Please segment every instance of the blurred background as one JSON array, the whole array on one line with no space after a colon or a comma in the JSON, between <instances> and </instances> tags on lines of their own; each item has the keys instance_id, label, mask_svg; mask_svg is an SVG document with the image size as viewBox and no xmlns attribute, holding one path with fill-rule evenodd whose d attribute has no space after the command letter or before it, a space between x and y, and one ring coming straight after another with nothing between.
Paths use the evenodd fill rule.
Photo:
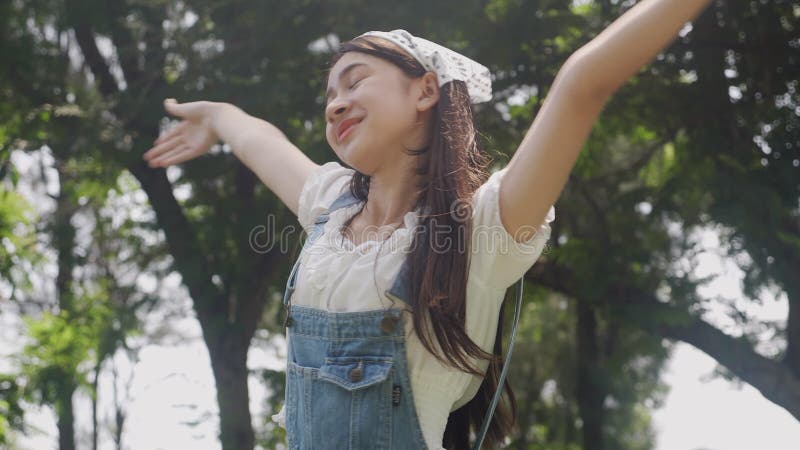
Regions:
<instances>
[{"instance_id":1,"label":"blurred background","mask_svg":"<svg viewBox=\"0 0 800 450\"><path fill-rule=\"evenodd\" d=\"M251 233L274 218L273 231L298 224L292 213L222 144L203 157L166 170L149 168L140 158L160 132L175 124L163 112L162 99L227 101L277 126L318 164L336 159L324 138L323 100L329 56L338 43L366 31L401 28L454 49L488 66L493 73L494 101L475 106L482 144L499 168L505 166L538 112L556 74L569 55L618 18L634 2L545 0L336 1L2 0L0 10L0 447L12 449L285 449L285 432L269 419L282 405L285 349L281 295L302 237L295 232L287 249L255 250ZM558 202L550 246L526 276L524 307L509 377L517 395L519 431L507 448L534 450L680 450L797 449L800 444L800 42L800 7L795 1L715 1L677 40L615 94L599 119Z\"/></svg>"}]
</instances>

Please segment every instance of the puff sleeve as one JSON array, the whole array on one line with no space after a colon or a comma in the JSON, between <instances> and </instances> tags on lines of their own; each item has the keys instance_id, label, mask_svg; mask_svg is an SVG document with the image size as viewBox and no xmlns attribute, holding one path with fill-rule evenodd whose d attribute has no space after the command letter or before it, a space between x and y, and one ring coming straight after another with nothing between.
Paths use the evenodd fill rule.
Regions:
<instances>
[{"instance_id":1,"label":"puff sleeve","mask_svg":"<svg viewBox=\"0 0 800 450\"><path fill-rule=\"evenodd\" d=\"M355 171L342 165L335 161L330 161L318 167L311 173L301 189L298 208L298 221L306 232L310 232L316 218L329 207L338 196L348 188L350 180Z\"/></svg>"},{"instance_id":2,"label":"puff sleeve","mask_svg":"<svg viewBox=\"0 0 800 450\"><path fill-rule=\"evenodd\" d=\"M493 173L486 182L475 191L472 200L472 244L470 268L470 277L475 277L491 288L504 289L512 285L530 269L544 251L551 234L550 224L555 218L555 208L551 206L545 218L534 235L525 241L519 243L507 232L500 219L499 189L501 180L508 168L504 168Z\"/></svg>"}]
</instances>

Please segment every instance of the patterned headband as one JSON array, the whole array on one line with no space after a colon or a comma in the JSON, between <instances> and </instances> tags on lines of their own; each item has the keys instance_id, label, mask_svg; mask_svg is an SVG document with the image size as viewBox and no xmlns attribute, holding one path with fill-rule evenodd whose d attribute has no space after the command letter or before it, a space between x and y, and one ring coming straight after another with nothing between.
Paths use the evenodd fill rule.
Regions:
<instances>
[{"instance_id":1,"label":"patterned headband","mask_svg":"<svg viewBox=\"0 0 800 450\"><path fill-rule=\"evenodd\" d=\"M436 72L440 87L453 80L460 80L466 83L472 103L480 103L489 101L492 97L491 78L489 69L473 60L452 50L430 41L419 37L415 37L405 30L397 29L390 32L376 31L370 31L357 37L372 36L386 39L398 45L420 62L426 70Z\"/></svg>"}]
</instances>

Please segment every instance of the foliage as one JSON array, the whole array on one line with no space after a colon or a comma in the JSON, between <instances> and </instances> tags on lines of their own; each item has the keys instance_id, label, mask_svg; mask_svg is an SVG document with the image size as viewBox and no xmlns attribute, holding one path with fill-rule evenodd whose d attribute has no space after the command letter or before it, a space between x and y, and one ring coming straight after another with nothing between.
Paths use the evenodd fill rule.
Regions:
<instances>
[{"instance_id":1,"label":"foliage","mask_svg":"<svg viewBox=\"0 0 800 450\"><path fill-rule=\"evenodd\" d=\"M4 446L10 444L10 438L9 433L12 429L22 431L24 426L24 412L22 406L22 390L18 383L16 377L9 375L0 375L0 445Z\"/></svg>"},{"instance_id":2,"label":"foliage","mask_svg":"<svg viewBox=\"0 0 800 450\"><path fill-rule=\"evenodd\" d=\"M280 127L294 143L318 163L335 159L324 138L322 95L330 45L370 29L403 28L459 50L487 65L493 72L494 101L474 108L484 147L500 165L508 161L540 109L555 76L567 57L625 12L631 2L516 0L417 2L296 2L127 0L99 7L93 2L8 2L2 5L0 92L0 179L8 180L0 205L0 273L6 280L22 260L35 259L27 232L14 233L14 225L34 222L12 191L18 178L6 149L32 151L48 143L70 178L72 200L96 211L122 178L146 198L151 212L106 229L102 258L83 254L78 265L119 258L163 278L171 269L179 273L193 298L212 358L234 347L245 354L256 327L274 335L282 332L280 294L294 254L255 255L247 239L251 230L273 213L278 227L296 224L288 209L223 147L166 174L142 168L140 157L166 123L160 99L227 101ZM527 448L582 449L583 418L593 407L601 412L607 448L651 449L653 437L648 411L662 401L666 389L657 380L668 351L661 338L682 339L727 362L726 345L715 347L692 333L709 301L698 290L708 280L691 278L692 259L700 247L690 236L699 226L719 228L721 243L744 272L745 298L728 308L751 349L740 357L756 359L760 333L773 332L780 351L771 356L800 377L800 345L797 270L800 266L798 120L797 9L789 2L718 2L647 67L623 86L605 106L558 202L551 249L530 273L511 379L521 399L519 445ZM154 305L151 295L108 276L75 285L76 312L45 315L29 322L34 344L25 353L41 399L47 397L56 369L86 383L86 362L112 351L138 323L128 307ZM112 59L86 59L86 71L72 68L62 46L42 31L48 26L65 34L79 29L109 39L115 52L114 70L123 73L124 84L108 70ZM791 321L761 322L742 311L771 285L789 297ZM282 399L281 372L264 372L263 379L273 392L267 410L277 410ZM259 440L268 448L282 441L282 431L269 424L257 424ZM579 394L588 382L606 401L594 404ZM88 40L71 44L91 57ZM168 269L150 266L163 258L173 262ZM743 369L731 369L730 376L750 377ZM221 414L239 418L243 412L221 409ZM786 389L772 401L795 394Z\"/></svg>"}]
</instances>

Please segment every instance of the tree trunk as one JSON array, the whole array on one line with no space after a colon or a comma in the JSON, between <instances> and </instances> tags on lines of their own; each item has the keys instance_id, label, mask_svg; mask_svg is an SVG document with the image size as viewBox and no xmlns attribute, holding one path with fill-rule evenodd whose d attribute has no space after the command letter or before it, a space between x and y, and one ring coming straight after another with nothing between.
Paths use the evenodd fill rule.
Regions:
<instances>
[{"instance_id":1,"label":"tree trunk","mask_svg":"<svg viewBox=\"0 0 800 450\"><path fill-rule=\"evenodd\" d=\"M787 351L785 357L785 362L797 378L800 379L800 295L796 298L789 294L789 311L787 323Z\"/></svg>"},{"instance_id":2,"label":"tree trunk","mask_svg":"<svg viewBox=\"0 0 800 450\"><path fill-rule=\"evenodd\" d=\"M786 329L787 348L785 353L784 362L799 381L800 379L800 281L796 277L800 272L800 255L795 255L796 251L792 251L787 248L785 251L787 255L786 260L788 260L787 268L788 274L783 278L787 281L783 284L787 296L789 308Z\"/></svg>"},{"instance_id":3,"label":"tree trunk","mask_svg":"<svg viewBox=\"0 0 800 450\"><path fill-rule=\"evenodd\" d=\"M55 406L57 417L57 423L59 446L59 450L75 450L74 421L74 411L72 403L72 399L76 388L74 384L68 380L63 381L65 382L59 384Z\"/></svg>"},{"instance_id":4,"label":"tree trunk","mask_svg":"<svg viewBox=\"0 0 800 450\"><path fill-rule=\"evenodd\" d=\"M221 343L208 345L217 391L217 398L220 411L220 438L223 450L248 450L254 448L255 440L249 406L247 355L250 340L242 338L236 333L230 331L222 335Z\"/></svg>"},{"instance_id":5,"label":"tree trunk","mask_svg":"<svg viewBox=\"0 0 800 450\"><path fill-rule=\"evenodd\" d=\"M71 220L76 208L72 201L69 189L69 174L66 173L60 160L56 160L56 166L59 172L60 186L60 191L56 199L56 208L53 226L54 243L57 253L57 259L58 271L56 279L56 289L59 312L73 314L75 309L73 286L73 270L76 264L74 254L75 238L76 232ZM55 383L55 397L54 406L56 411L60 450L75 450L73 395L77 387L77 381L72 379L73 375L72 371L60 366L54 366L60 375L60 380Z\"/></svg>"},{"instance_id":6,"label":"tree trunk","mask_svg":"<svg viewBox=\"0 0 800 450\"><path fill-rule=\"evenodd\" d=\"M113 399L115 415L115 427L113 437L115 444L115 448L118 450L122 450L122 433L126 415L125 410L120 399L118 386L119 376L116 365L112 361L113 389Z\"/></svg>"},{"instance_id":7,"label":"tree trunk","mask_svg":"<svg viewBox=\"0 0 800 450\"><path fill-rule=\"evenodd\" d=\"M577 397L580 415L582 419L582 438L584 450L601 450L605 448L603 436L603 429L604 401L605 395L601 378L601 366L598 341L597 324L594 311L586 301L578 300L577 305L577 344L578 358Z\"/></svg>"},{"instance_id":8,"label":"tree trunk","mask_svg":"<svg viewBox=\"0 0 800 450\"><path fill-rule=\"evenodd\" d=\"M94 375L91 394L92 410L92 450L97 450L98 448L98 386L101 369L101 363L98 362L94 369Z\"/></svg>"}]
</instances>

